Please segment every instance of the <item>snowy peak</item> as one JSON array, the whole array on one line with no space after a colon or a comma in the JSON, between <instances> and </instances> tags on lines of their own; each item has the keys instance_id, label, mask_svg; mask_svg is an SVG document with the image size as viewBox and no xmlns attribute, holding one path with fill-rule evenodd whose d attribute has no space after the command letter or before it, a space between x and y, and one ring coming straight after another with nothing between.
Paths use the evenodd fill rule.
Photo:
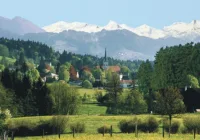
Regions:
<instances>
[{"instance_id":1,"label":"snowy peak","mask_svg":"<svg viewBox=\"0 0 200 140\"><path fill-rule=\"evenodd\" d=\"M138 34L138 35L147 37L155 39L162 38L166 36L164 32L162 30L156 29L145 24L143 25L142 25L134 29L134 33Z\"/></svg>"},{"instance_id":2,"label":"snowy peak","mask_svg":"<svg viewBox=\"0 0 200 140\"><path fill-rule=\"evenodd\" d=\"M48 26L43 27L43 29L47 31L48 32L53 32L57 33L67 30L67 31L70 30L81 31L90 33L95 32L99 32L103 30L103 29L106 30L118 30L123 29L120 25L113 21L110 21L107 25L103 27L98 27L100 26L84 23L78 22L74 22L70 23L62 21L58 21L60 22L57 22Z\"/></svg>"},{"instance_id":3,"label":"snowy peak","mask_svg":"<svg viewBox=\"0 0 200 140\"><path fill-rule=\"evenodd\" d=\"M108 30L106 31L115 30L122 30L124 29L132 32L140 36L143 36L148 37L153 39L166 38L171 37L187 39L193 40L194 39L198 36L200 36L200 21L198 20L193 20L193 21L189 23L179 22L173 23L173 24L169 26L165 26L163 29L157 29L144 24L138 27L134 28L130 27L125 24L119 24L114 21L109 21L107 25L103 26L99 26L85 23L75 22L70 23L62 21L60 21L51 25L43 27L44 30L48 32L53 32L57 33L61 32L65 30L72 30L85 32L92 33L99 32L103 30Z\"/></svg>"},{"instance_id":4,"label":"snowy peak","mask_svg":"<svg viewBox=\"0 0 200 140\"><path fill-rule=\"evenodd\" d=\"M198 36L200 36L200 21L196 20L193 20L193 21L189 23L179 22L173 23L173 24L169 26L165 26L163 29L164 32L169 36L171 36L177 38L182 38L186 39L186 38L193 41L193 39L194 39Z\"/></svg>"},{"instance_id":5,"label":"snowy peak","mask_svg":"<svg viewBox=\"0 0 200 140\"><path fill-rule=\"evenodd\" d=\"M57 33L67 30L67 31L70 30L81 31L90 33L93 32L98 32L102 30L96 25L92 25L85 23L78 22L74 22L70 23L62 21L59 21L59 22L52 24L48 26L43 27L43 29L47 31L48 32L53 32Z\"/></svg>"},{"instance_id":6,"label":"snowy peak","mask_svg":"<svg viewBox=\"0 0 200 140\"><path fill-rule=\"evenodd\" d=\"M122 28L120 25L113 21L109 21L109 22L106 26L105 25L103 29L108 30L121 30Z\"/></svg>"}]
</instances>

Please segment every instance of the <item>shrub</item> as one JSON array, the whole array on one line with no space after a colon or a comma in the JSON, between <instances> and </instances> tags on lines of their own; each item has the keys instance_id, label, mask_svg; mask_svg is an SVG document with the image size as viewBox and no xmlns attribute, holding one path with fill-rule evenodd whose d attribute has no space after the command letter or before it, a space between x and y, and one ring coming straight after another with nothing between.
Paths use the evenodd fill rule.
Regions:
<instances>
[{"instance_id":1,"label":"shrub","mask_svg":"<svg viewBox=\"0 0 200 140\"><path fill-rule=\"evenodd\" d=\"M50 121L41 121L38 123L37 124L26 121L21 120L19 121L14 121L16 122L10 121L7 122L8 126L8 130L11 132L14 132L14 135L17 136L38 136L43 134L43 130L44 130L46 134L53 134L53 128L51 124L50 125Z\"/></svg>"},{"instance_id":2,"label":"shrub","mask_svg":"<svg viewBox=\"0 0 200 140\"><path fill-rule=\"evenodd\" d=\"M0 134L4 131L6 127L7 127L5 123L6 119L6 115L4 114L0 114Z\"/></svg>"},{"instance_id":3,"label":"shrub","mask_svg":"<svg viewBox=\"0 0 200 140\"><path fill-rule=\"evenodd\" d=\"M87 80L84 80L83 84L82 82L82 87L89 89L91 89L93 87L91 82Z\"/></svg>"},{"instance_id":4,"label":"shrub","mask_svg":"<svg viewBox=\"0 0 200 140\"><path fill-rule=\"evenodd\" d=\"M75 133L84 133L85 131L85 124L83 123L77 122L75 123L70 125L70 128L73 133L73 130L75 130Z\"/></svg>"},{"instance_id":5,"label":"shrub","mask_svg":"<svg viewBox=\"0 0 200 140\"><path fill-rule=\"evenodd\" d=\"M183 123L185 127L184 132L187 133L192 133L194 130L195 128L199 134L200 130L200 118L197 116L192 116L194 117L191 116L189 117L187 117L183 118Z\"/></svg>"},{"instance_id":6,"label":"shrub","mask_svg":"<svg viewBox=\"0 0 200 140\"><path fill-rule=\"evenodd\" d=\"M178 121L173 121L171 125L171 133L174 134L178 132L180 126L180 122ZM165 120L164 123L164 127L166 132L169 132L169 121Z\"/></svg>"},{"instance_id":7,"label":"shrub","mask_svg":"<svg viewBox=\"0 0 200 140\"><path fill-rule=\"evenodd\" d=\"M68 117L60 115L58 116L54 116L51 120L50 122L52 127L54 131L54 133L60 133L58 132L63 133L64 133L65 130L67 126L69 120Z\"/></svg>"},{"instance_id":8,"label":"shrub","mask_svg":"<svg viewBox=\"0 0 200 140\"><path fill-rule=\"evenodd\" d=\"M144 132L150 132L148 133L156 132L158 129L159 124L155 117L149 117L148 119L144 121L140 124L138 129Z\"/></svg>"},{"instance_id":9,"label":"shrub","mask_svg":"<svg viewBox=\"0 0 200 140\"><path fill-rule=\"evenodd\" d=\"M119 125L119 130L120 128L121 132L126 133L131 133L135 132L135 126L137 122L138 126L138 130L140 128L140 124L141 124L140 120L139 120L136 118L132 119L134 120L124 120L120 121L118 127Z\"/></svg>"},{"instance_id":10,"label":"shrub","mask_svg":"<svg viewBox=\"0 0 200 140\"><path fill-rule=\"evenodd\" d=\"M98 133L102 133L100 134L106 133L110 133L111 131L111 130L110 126L106 125L103 126L97 129Z\"/></svg>"},{"instance_id":11,"label":"shrub","mask_svg":"<svg viewBox=\"0 0 200 140\"><path fill-rule=\"evenodd\" d=\"M103 93L100 91L96 91L95 93L95 97L97 101L97 102L102 103L103 103Z\"/></svg>"},{"instance_id":12,"label":"shrub","mask_svg":"<svg viewBox=\"0 0 200 140\"><path fill-rule=\"evenodd\" d=\"M34 129L27 126L22 126L24 125L17 127L18 128L11 131L14 131L16 137L17 136L34 136L35 134Z\"/></svg>"}]
</instances>

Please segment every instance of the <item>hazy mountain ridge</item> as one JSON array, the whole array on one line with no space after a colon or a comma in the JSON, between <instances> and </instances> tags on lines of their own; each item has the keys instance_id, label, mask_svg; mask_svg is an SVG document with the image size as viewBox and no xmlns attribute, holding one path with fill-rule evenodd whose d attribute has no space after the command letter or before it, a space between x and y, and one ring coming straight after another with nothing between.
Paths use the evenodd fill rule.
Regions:
<instances>
[{"instance_id":1,"label":"hazy mountain ridge","mask_svg":"<svg viewBox=\"0 0 200 140\"><path fill-rule=\"evenodd\" d=\"M3 31L8 31L14 34L17 34L22 35L28 33L36 33L45 32L45 30L44 30L31 22L23 18L17 16L12 19L4 18L5 17L0 17L0 29L5 30Z\"/></svg>"},{"instance_id":2,"label":"hazy mountain ridge","mask_svg":"<svg viewBox=\"0 0 200 140\"><path fill-rule=\"evenodd\" d=\"M104 49L107 48L109 56L120 59L150 59L152 60L156 52L157 51L162 47L174 45L182 43L183 44L187 42L183 40L174 38L153 39L145 37L139 36L127 30L113 30L109 31L103 30L101 32L93 33L79 32L71 30L67 30L69 31L64 31L60 33L49 33L27 34L21 37L22 39L39 41L47 44L51 46L56 50L61 51L65 50L70 51L81 54L90 54L94 55L103 56L104 54Z\"/></svg>"}]
</instances>

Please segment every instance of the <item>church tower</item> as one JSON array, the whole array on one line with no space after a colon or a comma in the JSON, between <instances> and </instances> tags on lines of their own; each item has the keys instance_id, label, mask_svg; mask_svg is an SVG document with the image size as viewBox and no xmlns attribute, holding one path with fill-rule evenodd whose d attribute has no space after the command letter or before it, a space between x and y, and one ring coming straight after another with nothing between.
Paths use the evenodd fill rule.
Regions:
<instances>
[{"instance_id":1,"label":"church tower","mask_svg":"<svg viewBox=\"0 0 200 140\"><path fill-rule=\"evenodd\" d=\"M103 69L106 70L108 69L108 65L107 56L106 47L105 50L105 54L103 64Z\"/></svg>"}]
</instances>

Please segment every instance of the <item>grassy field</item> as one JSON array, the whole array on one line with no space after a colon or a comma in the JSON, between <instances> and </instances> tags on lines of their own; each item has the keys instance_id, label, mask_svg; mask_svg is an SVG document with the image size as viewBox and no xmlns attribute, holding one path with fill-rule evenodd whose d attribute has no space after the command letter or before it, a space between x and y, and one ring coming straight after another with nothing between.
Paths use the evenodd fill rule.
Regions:
<instances>
[{"instance_id":1,"label":"grassy field","mask_svg":"<svg viewBox=\"0 0 200 140\"><path fill-rule=\"evenodd\" d=\"M105 115L106 113L107 106L106 108L106 106L102 106L95 103L85 103L87 104L82 104L79 110L79 113L77 114L84 115Z\"/></svg>"},{"instance_id":2,"label":"grassy field","mask_svg":"<svg viewBox=\"0 0 200 140\"><path fill-rule=\"evenodd\" d=\"M136 116L134 115L109 116L89 115L75 115L71 116L67 116L69 117L69 122L68 127L65 132L67 134L63 134L61 140L75 139L80 140L125 140L136 139L134 133L129 134L125 134L121 133L118 127L118 123L122 120L126 119L127 120L132 119ZM53 117L51 116L38 116L34 117L28 117L12 118L11 121L13 125L15 122L27 124L28 123L34 125L36 125L39 121L44 120L49 120ZM75 138L72 137L72 133L69 128L70 124L74 123L75 122L81 122L85 124L86 128L85 133L83 134L76 134ZM139 136L136 140L155 140L164 139L162 138L162 134L161 127L158 132L149 134L150 133L145 133L139 132ZM105 125L112 125L113 127L113 135L112 139L107 133L104 138L102 135L97 133L97 128L98 128ZM180 133L176 134L172 134L170 139L179 140L177 139L188 140L193 139L193 135L191 134L183 134ZM159 122L163 118L159 115L149 115L145 114L147 115L136 115L139 119L143 120L151 116L152 116L156 117ZM35 137L19 137L15 139L17 140L39 140L43 138L41 136L37 136ZM197 114L184 114L180 115L176 115L174 116L172 121L179 120L182 124L182 118L186 116L191 116ZM54 140L58 139L56 135L52 135L50 136L46 136L42 139L49 140ZM169 134L165 133L165 139L168 139L168 135ZM196 135L196 139L200 139L200 135Z\"/></svg>"},{"instance_id":3,"label":"grassy field","mask_svg":"<svg viewBox=\"0 0 200 140\"><path fill-rule=\"evenodd\" d=\"M97 91L101 91L104 95L106 92L106 91L102 89L92 88L94 89L89 89L83 88L79 86L75 86L78 90L79 93L82 97L85 93L87 95L94 96L96 92Z\"/></svg>"},{"instance_id":4,"label":"grassy field","mask_svg":"<svg viewBox=\"0 0 200 140\"><path fill-rule=\"evenodd\" d=\"M139 136L140 137L136 138L134 133L130 134L125 134L121 133L118 127L119 122L122 120L128 120L132 119L136 116L134 115L123 115L113 116L105 115L106 113L106 106L100 106L100 105L96 103L87 102L83 104L82 104L79 111L78 115L71 115L66 117L69 117L69 122L68 126L65 131L66 134L61 135L61 140L68 140L72 139L83 140L130 140L134 139L141 140L158 140L169 139L167 133L165 133L165 138L162 138L162 132L160 127L158 132L152 134L144 133L139 132ZM45 120L49 120L53 117L51 116L36 116L32 117L27 117L13 118L9 121L11 125L19 123L20 124L30 124L30 126L34 126L36 125L41 121ZM76 134L74 139L72 133L69 127L71 123L72 124L76 122L81 122L85 124L86 129L84 134ZM57 140L59 139L57 135L52 135L50 136L45 136L43 139L42 136L28 137L16 137L15 140L43 140L41 139L48 140ZM113 126L113 137L110 137L108 133L103 137L102 135L97 133L97 129L100 127L105 126L103 125ZM175 140L189 140L193 139L193 135L191 134L183 134L179 133L177 134L173 134L170 139ZM86 94L88 98L93 99L94 99L94 97L95 89L84 89L80 87L77 87L82 97ZM182 114L178 115L174 115L173 118L172 122L176 120L180 122L182 127L183 126L182 121L183 117L188 116L196 115L200 115L200 114ZM145 114L143 115L137 115L137 118L144 120L149 117L154 116L160 123L162 118L160 115L155 115ZM196 139L200 139L200 135L196 135ZM100 90L104 93L105 93L105 90ZM167 115L163 117L167 118Z\"/></svg>"},{"instance_id":5,"label":"grassy field","mask_svg":"<svg viewBox=\"0 0 200 140\"><path fill-rule=\"evenodd\" d=\"M113 134L113 138L112 136L111 138L109 134L106 134L104 137L100 134L90 135L92 134L78 134L73 138L72 134L69 134L61 135L61 139L59 139L57 135L49 136L45 136L42 138L41 136L33 137L20 137L14 139L17 140L193 140L193 135L191 134L173 134L169 139L167 135L163 139L162 134L148 134L140 133L136 139L135 134ZM196 139L200 139L200 136L198 135L197 134Z\"/></svg>"}]
</instances>

